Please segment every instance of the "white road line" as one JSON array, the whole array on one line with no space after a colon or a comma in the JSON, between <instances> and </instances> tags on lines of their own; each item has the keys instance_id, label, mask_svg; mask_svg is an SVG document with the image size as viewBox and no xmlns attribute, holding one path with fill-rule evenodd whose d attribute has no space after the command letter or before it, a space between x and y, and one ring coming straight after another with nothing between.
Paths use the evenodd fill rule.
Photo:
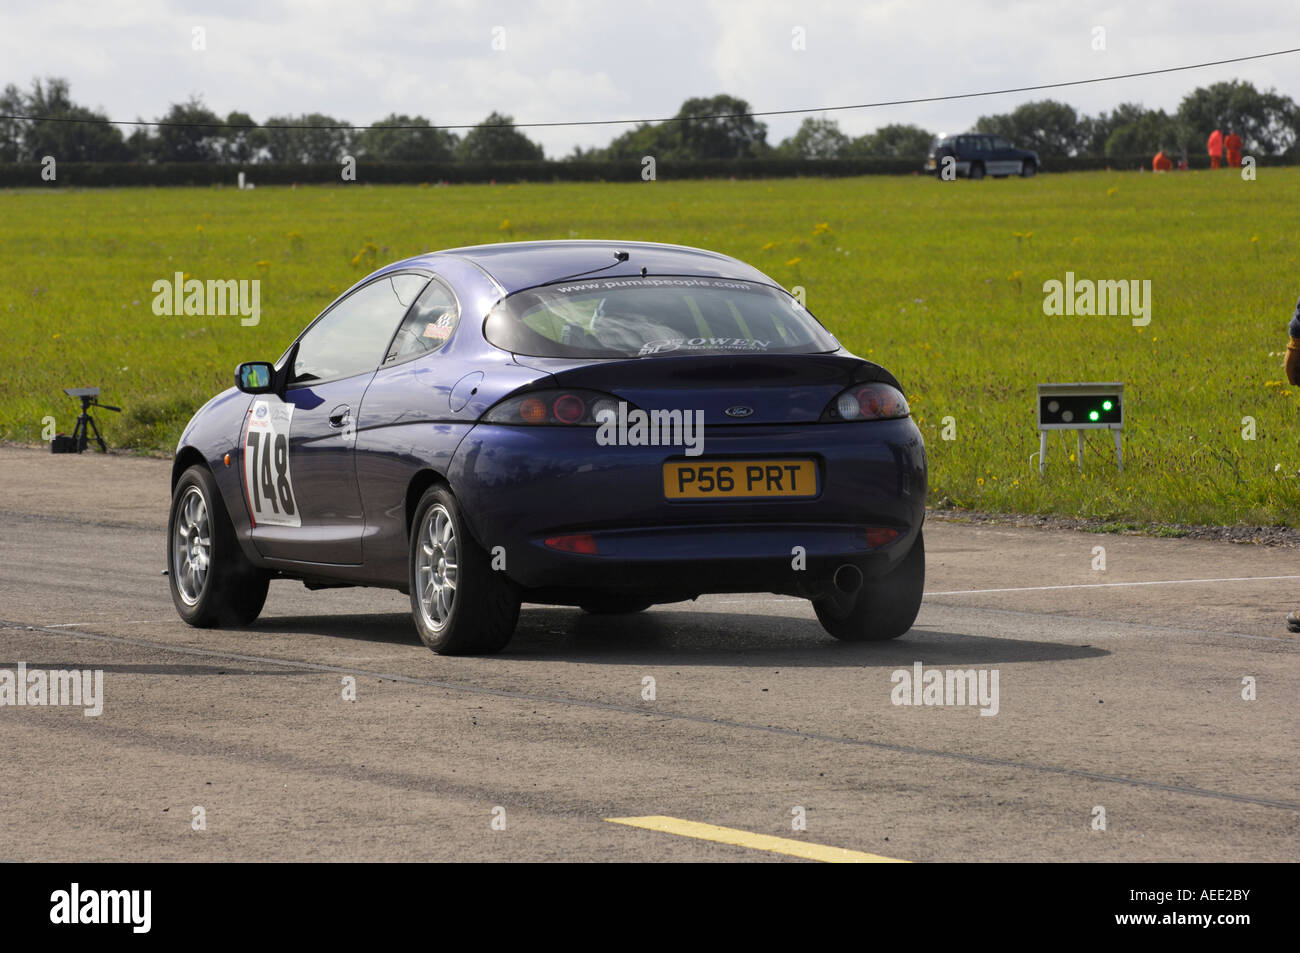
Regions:
<instances>
[{"instance_id":1,"label":"white road line","mask_svg":"<svg viewBox=\"0 0 1300 953\"><path fill-rule=\"evenodd\" d=\"M926 591L923 596L943 596L994 593L1029 592L1058 590L1188 584L1260 581L1293 580L1300 579L1300 575L1278 575L1274 576L1206 578L1124 582L1108 583L1055 585L1047 586L939 591ZM802 602L808 600L788 598L766 599L727 600L710 603L714 605L751 604L757 601L768 602Z\"/></svg>"},{"instance_id":2,"label":"white road line","mask_svg":"<svg viewBox=\"0 0 1300 953\"><path fill-rule=\"evenodd\" d=\"M747 604L751 605L756 602L772 603L789 602L806 602L809 600L790 597L783 597L770 599L756 598L741 600L724 600L716 602L706 603L713 605Z\"/></svg>"},{"instance_id":3,"label":"white road line","mask_svg":"<svg viewBox=\"0 0 1300 953\"><path fill-rule=\"evenodd\" d=\"M98 624L95 622L79 622L75 623L70 623L48 624L44 627L53 628L72 627ZM118 624L145 624L150 620L129 620Z\"/></svg>"},{"instance_id":4,"label":"white road line","mask_svg":"<svg viewBox=\"0 0 1300 953\"><path fill-rule=\"evenodd\" d=\"M1300 579L1300 575L1278 575L1276 576L1208 578L1124 582L1008 588L1000 588L925 592L924 596L940 596L993 593L1046 591L1055 590L1148 586L1163 585L1258 581L1289 580Z\"/></svg>"}]
</instances>

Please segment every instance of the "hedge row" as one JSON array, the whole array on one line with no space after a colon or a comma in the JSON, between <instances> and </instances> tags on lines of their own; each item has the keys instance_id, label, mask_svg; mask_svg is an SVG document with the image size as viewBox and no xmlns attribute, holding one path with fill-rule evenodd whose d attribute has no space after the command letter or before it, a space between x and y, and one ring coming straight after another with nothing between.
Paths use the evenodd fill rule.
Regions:
<instances>
[{"instance_id":1,"label":"hedge row","mask_svg":"<svg viewBox=\"0 0 1300 953\"><path fill-rule=\"evenodd\" d=\"M57 165L57 184L81 187L143 185L197 185L234 184L241 170L253 184L342 184L342 164L255 164L249 165L193 163L69 163ZM576 181L641 181L643 166L640 161L555 161L547 160L488 163L435 162L431 163L392 163L361 160L356 163L356 183L456 183ZM664 160L656 162L655 175L661 179L786 177L803 175L838 176L873 174L908 174L920 168L920 163L908 160L834 160L822 161L765 159L761 160ZM0 186L28 186L42 183L39 164L0 165Z\"/></svg>"},{"instance_id":2,"label":"hedge row","mask_svg":"<svg viewBox=\"0 0 1300 953\"><path fill-rule=\"evenodd\" d=\"M0 164L0 187L67 186L77 187L234 185L241 170L254 185L343 184L340 164L281 164L129 163L57 163L54 181L43 180L41 164ZM643 165L639 160L609 161L559 161L547 160L493 163L390 163L359 161L356 166L356 183L433 183L642 181ZM663 160L656 163L656 177L663 180L721 178L836 177L880 174L899 175L920 173L922 162L910 159L838 159L818 160L769 158L726 160ZM1111 158L1087 156L1044 160L1042 172L1064 172L1113 168L1119 170L1150 169L1151 157ZM1259 157L1258 165L1294 165L1300 157ZM1208 156L1197 154L1190 158L1191 168L1209 168Z\"/></svg>"}]
</instances>

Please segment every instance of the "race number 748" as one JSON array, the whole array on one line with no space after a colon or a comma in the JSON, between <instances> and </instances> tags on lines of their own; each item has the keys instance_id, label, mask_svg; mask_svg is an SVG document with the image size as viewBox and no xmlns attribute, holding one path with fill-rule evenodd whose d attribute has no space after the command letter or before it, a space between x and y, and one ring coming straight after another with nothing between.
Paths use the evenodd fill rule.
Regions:
<instances>
[{"instance_id":1,"label":"race number 748","mask_svg":"<svg viewBox=\"0 0 1300 953\"><path fill-rule=\"evenodd\" d=\"M293 490L289 458L289 434L293 405L282 403L272 405L266 401L258 401L251 410L244 450L244 473L246 490L254 521L259 524L300 526L301 522Z\"/></svg>"}]
</instances>

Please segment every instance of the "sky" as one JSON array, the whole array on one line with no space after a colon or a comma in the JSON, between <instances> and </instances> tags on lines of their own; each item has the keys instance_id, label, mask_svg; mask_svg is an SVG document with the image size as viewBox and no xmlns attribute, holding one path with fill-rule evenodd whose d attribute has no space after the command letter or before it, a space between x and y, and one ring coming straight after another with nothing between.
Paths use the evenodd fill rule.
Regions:
<instances>
[{"instance_id":1,"label":"sky","mask_svg":"<svg viewBox=\"0 0 1300 953\"><path fill-rule=\"evenodd\" d=\"M0 0L0 83L28 87L35 76L68 78L73 99L118 119L158 119L172 103L197 95L220 116L236 108L263 122L270 116L321 112L360 125L394 113L422 115L439 124L474 124L496 109L521 122L664 118L690 97L727 93L747 101L754 110L802 109L1060 82L1300 47L1300 3L1295 0L961 0L798 0L542 0L534 3L481 0L320 0L228 0L219 4L183 0ZM982 115L1006 111L1029 99L1058 98L1091 115L1129 100L1170 111L1194 87L1236 78L1300 99L1299 53L1258 61L1046 92L826 113L852 136L895 122L914 123L937 133L965 131ZM524 130L553 157L604 143L631 125ZM765 119L773 145L796 130L800 115Z\"/></svg>"}]
</instances>

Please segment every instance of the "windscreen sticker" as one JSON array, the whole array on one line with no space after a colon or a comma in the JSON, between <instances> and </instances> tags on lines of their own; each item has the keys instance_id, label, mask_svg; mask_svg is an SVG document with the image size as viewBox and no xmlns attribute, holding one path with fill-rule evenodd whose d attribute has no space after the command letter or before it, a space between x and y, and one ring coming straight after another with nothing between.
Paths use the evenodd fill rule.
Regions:
<instances>
[{"instance_id":1,"label":"windscreen sticker","mask_svg":"<svg viewBox=\"0 0 1300 953\"><path fill-rule=\"evenodd\" d=\"M250 411L244 447L244 477L246 493L254 523L300 527L301 523L290 471L289 450L290 428L294 405L279 401L257 400Z\"/></svg>"},{"instance_id":2,"label":"windscreen sticker","mask_svg":"<svg viewBox=\"0 0 1300 953\"><path fill-rule=\"evenodd\" d=\"M698 337L696 338L682 338L664 339L648 342L641 346L638 356L643 356L679 350L733 350L766 351L770 346L772 341L754 340L743 338L708 338Z\"/></svg>"},{"instance_id":3,"label":"windscreen sticker","mask_svg":"<svg viewBox=\"0 0 1300 953\"><path fill-rule=\"evenodd\" d=\"M445 339L449 337L452 330L450 326L436 322L427 324L423 333L423 337L437 339Z\"/></svg>"}]
</instances>

